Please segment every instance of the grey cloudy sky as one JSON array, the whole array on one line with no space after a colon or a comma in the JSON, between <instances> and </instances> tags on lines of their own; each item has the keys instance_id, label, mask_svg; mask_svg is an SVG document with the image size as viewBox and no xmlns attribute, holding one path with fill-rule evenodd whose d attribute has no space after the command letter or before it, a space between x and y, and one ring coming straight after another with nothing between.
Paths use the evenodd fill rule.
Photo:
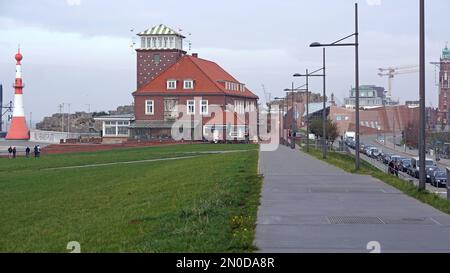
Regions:
<instances>
[{"instance_id":1,"label":"grey cloudy sky","mask_svg":"<svg viewBox=\"0 0 450 273\"><path fill-rule=\"evenodd\" d=\"M307 47L313 41L331 42L353 32L353 0L247 0L202 0L180 1L170 0L150 1L64 0L14 1L0 0L0 82L4 84L5 100L11 99L13 92L11 85L15 77L14 55L20 43L24 55L23 66L23 75L26 86L24 91L26 113L33 112L33 120L57 112L59 103L71 103L71 111L86 111L89 103L92 110L107 110L132 102L131 92L135 91L135 55L129 46L134 35L130 30L141 31L158 24L163 23L175 29L181 28L192 43L192 52L198 52L201 57L217 62L263 99L262 83L273 96L282 96L282 89L290 86L293 73L321 67L321 50ZM361 84L375 84L387 87L387 79L376 76L380 67L411 65L418 63L418 0L360 0L361 64ZM437 61L446 42L450 39L449 20L450 0L427 1L427 61ZM342 102L353 83L353 50L349 48L334 48L328 50L328 92L333 92ZM398 76L393 83L394 96L406 100L418 99L418 74ZM430 64L427 68L427 83L428 105L437 103L437 88L434 84L434 67ZM312 83L314 90L321 91L321 82L316 78ZM296 79L296 84L301 86L302 80Z\"/></svg>"}]
</instances>

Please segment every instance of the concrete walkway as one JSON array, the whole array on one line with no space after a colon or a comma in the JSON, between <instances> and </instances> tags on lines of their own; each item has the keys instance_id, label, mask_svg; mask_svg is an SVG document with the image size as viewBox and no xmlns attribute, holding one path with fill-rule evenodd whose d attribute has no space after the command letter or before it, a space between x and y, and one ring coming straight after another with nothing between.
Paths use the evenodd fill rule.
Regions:
<instances>
[{"instance_id":1,"label":"concrete walkway","mask_svg":"<svg viewBox=\"0 0 450 273\"><path fill-rule=\"evenodd\" d=\"M279 252L357 252L368 253L368 242L379 242L382 252L450 252L450 216L407 196L396 189L370 177L350 174L300 152L281 146L276 152L260 152L260 170L264 177L261 205L258 212L258 216L255 243L260 252L268 253Z\"/></svg>"}]
</instances>

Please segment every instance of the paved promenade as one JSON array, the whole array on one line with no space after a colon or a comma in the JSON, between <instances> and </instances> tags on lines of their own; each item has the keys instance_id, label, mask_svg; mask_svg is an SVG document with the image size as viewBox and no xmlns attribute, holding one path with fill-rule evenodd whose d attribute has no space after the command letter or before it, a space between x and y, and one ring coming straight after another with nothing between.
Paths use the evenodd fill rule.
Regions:
<instances>
[{"instance_id":1,"label":"paved promenade","mask_svg":"<svg viewBox=\"0 0 450 273\"><path fill-rule=\"evenodd\" d=\"M396 189L370 177L350 174L298 151L294 151L286 147L281 147L276 152L260 152L260 170L264 177L261 204L259 208L255 243L260 252L355 252L368 253L367 244L374 241L380 244L382 252L450 252L450 216L407 196Z\"/></svg>"}]
</instances>

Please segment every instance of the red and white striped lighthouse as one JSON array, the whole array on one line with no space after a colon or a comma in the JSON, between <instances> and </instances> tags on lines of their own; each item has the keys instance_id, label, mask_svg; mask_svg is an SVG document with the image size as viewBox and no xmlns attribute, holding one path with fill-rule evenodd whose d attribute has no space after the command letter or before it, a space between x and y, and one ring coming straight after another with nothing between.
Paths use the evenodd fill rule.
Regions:
<instances>
[{"instance_id":1,"label":"red and white striped lighthouse","mask_svg":"<svg viewBox=\"0 0 450 273\"><path fill-rule=\"evenodd\" d=\"M23 85L21 71L21 61L23 57L21 53L19 47L18 52L15 56L16 61L16 77L14 87L15 91L14 100L14 109L11 124L6 137L7 140L29 140L30 136L29 130L27 126L24 113L23 98Z\"/></svg>"}]
</instances>

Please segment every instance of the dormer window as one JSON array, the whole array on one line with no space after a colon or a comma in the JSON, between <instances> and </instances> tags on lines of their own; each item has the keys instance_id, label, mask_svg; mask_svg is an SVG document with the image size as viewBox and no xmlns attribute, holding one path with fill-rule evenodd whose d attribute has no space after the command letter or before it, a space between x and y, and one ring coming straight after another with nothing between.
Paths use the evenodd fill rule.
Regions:
<instances>
[{"instance_id":1,"label":"dormer window","mask_svg":"<svg viewBox=\"0 0 450 273\"><path fill-rule=\"evenodd\" d=\"M187 89L193 89L193 84L194 84L193 80L184 80L184 87L182 88Z\"/></svg>"},{"instance_id":2,"label":"dormer window","mask_svg":"<svg viewBox=\"0 0 450 273\"><path fill-rule=\"evenodd\" d=\"M167 89L172 90L177 88L177 81L175 80L167 80Z\"/></svg>"}]
</instances>

